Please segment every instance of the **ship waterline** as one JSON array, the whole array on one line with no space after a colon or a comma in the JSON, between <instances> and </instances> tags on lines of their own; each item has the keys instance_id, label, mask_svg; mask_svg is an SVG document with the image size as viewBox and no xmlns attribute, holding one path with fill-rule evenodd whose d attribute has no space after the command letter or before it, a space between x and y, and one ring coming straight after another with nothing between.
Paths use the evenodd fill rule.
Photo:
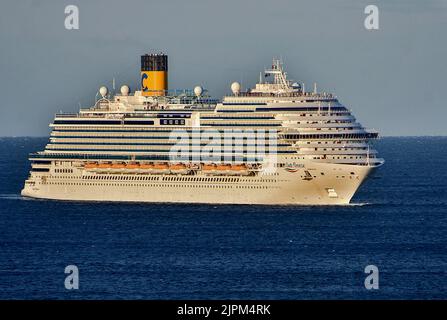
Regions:
<instances>
[{"instance_id":1,"label":"ship waterline","mask_svg":"<svg viewBox=\"0 0 447 320\"><path fill-rule=\"evenodd\" d=\"M30 155L32 169L22 191L23 196L36 198L81 201L164 202L228 204L271 204L324 205L347 204L363 182L373 170L383 164L370 142L378 137L377 131L364 129L345 106L332 94L305 91L304 86L289 81L280 61L275 59L271 69L265 70L265 76L253 89L242 92L239 83L232 83L233 94L219 101L210 98L201 87L196 87L193 92L170 92L164 89L167 82L164 80L152 88L149 79L155 62L160 61L159 68L163 69L163 80L167 78L167 57L156 55L142 56L142 89L131 94L127 86L121 87L121 94L110 95L103 86L100 90L101 97L92 107L75 114L57 114L51 126L52 132L45 150ZM265 81L269 76L274 78L272 82Z\"/></svg>"}]
</instances>

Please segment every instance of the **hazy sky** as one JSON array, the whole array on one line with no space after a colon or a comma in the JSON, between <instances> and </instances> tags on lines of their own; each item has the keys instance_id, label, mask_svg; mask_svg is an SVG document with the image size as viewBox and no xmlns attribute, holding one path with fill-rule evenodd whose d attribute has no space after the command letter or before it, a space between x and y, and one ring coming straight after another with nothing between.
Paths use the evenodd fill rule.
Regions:
<instances>
[{"instance_id":1,"label":"hazy sky","mask_svg":"<svg viewBox=\"0 0 447 320\"><path fill-rule=\"evenodd\" d=\"M246 0L178 0L119 0L62 0L3 0L0 12L0 84L1 92L0 136L43 136L49 133L48 125L57 111L76 111L81 103L82 107L92 106L98 86L105 84L111 87L112 77L116 78L117 87L128 83L133 90L139 82L140 55L151 49L161 49L169 54L169 88L192 88L198 84L203 85L214 96L220 98L229 91L231 81L242 81L244 87L253 85L259 76L259 71L270 64L272 56L282 57L290 77L311 87L313 82L318 82L319 89L335 93L343 103L353 110L359 121L367 127L379 130L382 135L447 135L447 0L366 0ZM369 31L364 28L364 8L369 4L376 4L380 9L379 31ZM66 30L64 8L70 4L78 5L80 13L80 30Z\"/></svg>"}]
</instances>

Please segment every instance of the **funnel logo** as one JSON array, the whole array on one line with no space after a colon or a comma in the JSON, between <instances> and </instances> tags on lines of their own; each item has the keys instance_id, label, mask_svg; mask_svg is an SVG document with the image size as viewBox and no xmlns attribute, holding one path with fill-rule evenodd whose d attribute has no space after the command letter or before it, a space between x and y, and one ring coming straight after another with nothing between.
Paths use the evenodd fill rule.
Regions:
<instances>
[{"instance_id":1,"label":"funnel logo","mask_svg":"<svg viewBox=\"0 0 447 320\"><path fill-rule=\"evenodd\" d=\"M145 83L148 78L148 77L147 73L142 73L141 80L141 85L142 91L148 91L148 88L146 84Z\"/></svg>"}]
</instances>

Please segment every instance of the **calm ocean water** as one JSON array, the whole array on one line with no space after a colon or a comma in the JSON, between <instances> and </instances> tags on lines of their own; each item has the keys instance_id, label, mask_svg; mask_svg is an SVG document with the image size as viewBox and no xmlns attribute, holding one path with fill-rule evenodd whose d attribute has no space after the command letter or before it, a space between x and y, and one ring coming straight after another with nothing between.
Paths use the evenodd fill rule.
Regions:
<instances>
[{"instance_id":1,"label":"calm ocean water","mask_svg":"<svg viewBox=\"0 0 447 320\"><path fill-rule=\"evenodd\" d=\"M377 142L377 149L387 162L359 191L350 206L332 207L264 206L233 206L150 204L77 203L21 199L20 192L29 170L27 154L43 148L48 138L0 138L0 299L286 299L447 299L447 137L410 138L384 138ZM80 273L80 289L69 291L64 288L64 267L71 264L78 266ZM364 287L364 267L370 264L377 265L380 273L379 290L368 291Z\"/></svg>"}]
</instances>

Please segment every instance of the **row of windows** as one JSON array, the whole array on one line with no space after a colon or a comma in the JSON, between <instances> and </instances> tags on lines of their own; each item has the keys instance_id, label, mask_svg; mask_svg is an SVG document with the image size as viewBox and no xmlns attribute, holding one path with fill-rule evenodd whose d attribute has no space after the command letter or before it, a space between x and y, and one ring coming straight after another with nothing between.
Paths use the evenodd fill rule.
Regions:
<instances>
[{"instance_id":1,"label":"row of windows","mask_svg":"<svg viewBox=\"0 0 447 320\"><path fill-rule=\"evenodd\" d=\"M112 125L121 124L121 120L54 120L53 124L69 124L73 125L74 124L78 124L83 125L81 124L92 125Z\"/></svg>"},{"instance_id":2,"label":"row of windows","mask_svg":"<svg viewBox=\"0 0 447 320\"><path fill-rule=\"evenodd\" d=\"M154 121L150 120L129 120L127 119L123 121L119 120L91 120L87 119L79 120L69 120L65 119L63 120L57 119L52 123L57 126L59 124L66 125L122 125L120 124L129 125L154 125ZM210 117L204 117L201 119L206 120L217 119L221 120L232 119L236 120L241 119L247 119L262 120L275 119L272 117L228 117L224 118ZM239 123L232 123L230 124L226 123L224 124L218 124L221 126L281 126L281 123L265 124ZM169 125L167 124L176 125L185 125L185 119L169 119L169 123L164 119L159 121L161 125ZM169 114L171 115L157 115L157 117L162 118L175 118L179 117L184 118L188 118L191 116L185 115L178 115L178 116ZM300 114L300 116L307 116L312 117L314 114ZM343 115L345 114L339 113L334 113L330 116ZM102 129L99 128L92 131L98 131ZM120 130L113 130L116 132L120 132ZM209 124L212 125L217 126L217 124ZM118 127L121 129L125 129L126 128ZM349 123L349 121L345 121L345 123ZM71 128L63 128L69 130ZM309 120L307 123L311 123ZM311 122L315 124L315 121ZM340 121L335 123L341 123ZM129 130L123 130L126 131L131 131Z\"/></svg>"},{"instance_id":3,"label":"row of windows","mask_svg":"<svg viewBox=\"0 0 447 320\"><path fill-rule=\"evenodd\" d=\"M166 142L143 143L135 142L124 143L120 142L98 142L94 141L84 142L76 142L54 141L50 141L51 144L84 145L122 145L127 146L125 145L133 146L137 145L158 146L194 146L198 147L199 145L198 143L188 143ZM248 141L245 139L228 139L230 143L219 143L221 144L215 143L200 143L200 147L201 146L243 146L262 147L264 146L263 142L270 142L261 140L263 139L258 140L258 144L254 143L243 143L245 144L234 143L234 140L241 140ZM272 146L275 145L278 147L288 147L292 144L286 144L282 143L274 144L272 142ZM265 146L268 147L271 143L265 143Z\"/></svg>"},{"instance_id":4,"label":"row of windows","mask_svg":"<svg viewBox=\"0 0 447 320\"><path fill-rule=\"evenodd\" d=\"M272 116L251 116L253 117L245 116L201 116L200 119L203 120L273 120L276 119Z\"/></svg>"},{"instance_id":5,"label":"row of windows","mask_svg":"<svg viewBox=\"0 0 447 320\"><path fill-rule=\"evenodd\" d=\"M179 188L177 187L188 188L195 188L218 189L230 189L234 188L241 189L268 189L279 188L272 186L256 185L240 186L242 185L237 186L225 185L207 185L185 184L135 184L117 183L119 184L96 183L88 183L66 182L46 182L46 184L55 185L60 185L83 186L104 186L127 187L158 187L162 188L171 187Z\"/></svg>"},{"instance_id":6,"label":"row of windows","mask_svg":"<svg viewBox=\"0 0 447 320\"><path fill-rule=\"evenodd\" d=\"M297 159L302 159L300 160L309 159L314 159L327 160L334 159L332 160L343 159L366 159L366 157L362 156L351 156L347 157L347 156L342 157L338 156L329 156L325 155L321 156L315 156L303 155L305 156L299 156L294 158ZM370 154L370 158L372 158L375 156L371 155Z\"/></svg>"},{"instance_id":7,"label":"row of windows","mask_svg":"<svg viewBox=\"0 0 447 320\"><path fill-rule=\"evenodd\" d=\"M330 130L328 131L335 130L339 131L344 130L353 130L355 128L361 128L358 126L354 126L350 127L328 127L320 128L322 127L317 128L313 128L316 129L317 131L326 130Z\"/></svg>"},{"instance_id":8,"label":"row of windows","mask_svg":"<svg viewBox=\"0 0 447 320\"><path fill-rule=\"evenodd\" d=\"M149 181L153 181L157 180L157 181L161 178L158 176L129 176L109 175L104 175L90 176L86 175L88 176L82 176L83 179L92 180L128 180Z\"/></svg>"},{"instance_id":9,"label":"row of windows","mask_svg":"<svg viewBox=\"0 0 447 320\"><path fill-rule=\"evenodd\" d=\"M305 143L310 144L345 144L359 144L363 146L365 144L361 143L360 143L356 140L338 140L334 141L329 141L331 142L325 141L311 141L313 142L308 141Z\"/></svg>"},{"instance_id":10,"label":"row of windows","mask_svg":"<svg viewBox=\"0 0 447 320\"><path fill-rule=\"evenodd\" d=\"M264 102L223 102L222 105L231 105L235 106L240 105L266 105L266 103Z\"/></svg>"},{"instance_id":11,"label":"row of windows","mask_svg":"<svg viewBox=\"0 0 447 320\"><path fill-rule=\"evenodd\" d=\"M120 155L98 154L87 154L53 153L30 153L29 157L32 161L44 159L71 159L94 160L129 160L136 161L134 160L157 161L167 161L171 160L169 155L161 155L157 154L147 155ZM261 158L251 157L234 156L230 157L222 156L220 161L233 162L258 162L263 160ZM176 160L180 162L188 162L193 161L193 154L188 156L179 156ZM197 158L196 160L194 155L194 161L198 160Z\"/></svg>"},{"instance_id":12,"label":"row of windows","mask_svg":"<svg viewBox=\"0 0 447 320\"><path fill-rule=\"evenodd\" d=\"M165 119L161 119L160 121L160 125L185 125L185 120L183 119L171 119L167 120Z\"/></svg>"},{"instance_id":13,"label":"row of windows","mask_svg":"<svg viewBox=\"0 0 447 320\"><path fill-rule=\"evenodd\" d=\"M256 111L333 111L331 110L338 111L346 111L347 109L343 106L324 107L320 107L317 106L313 107L260 107L256 108Z\"/></svg>"},{"instance_id":14,"label":"row of windows","mask_svg":"<svg viewBox=\"0 0 447 320\"><path fill-rule=\"evenodd\" d=\"M47 164L51 164L51 161L45 160L36 160L31 162L33 163L31 164L43 164L43 165Z\"/></svg>"},{"instance_id":15,"label":"row of windows","mask_svg":"<svg viewBox=\"0 0 447 320\"><path fill-rule=\"evenodd\" d=\"M124 123L124 125L154 125L154 121L150 120L125 120Z\"/></svg>"},{"instance_id":16,"label":"row of windows","mask_svg":"<svg viewBox=\"0 0 447 320\"><path fill-rule=\"evenodd\" d=\"M183 146L190 145L195 146L199 146L199 144L195 142L197 139L191 139L193 143L160 142L147 143L131 142L97 142L93 141L87 142L76 142L56 141L53 139L70 139L68 140L77 139L109 139L109 137L94 137L96 136L84 137L80 136L76 137L72 137L68 136L61 137L51 137L50 144L60 144L87 145L91 144L102 145L137 145L160 146L169 146L176 145ZM249 141L258 142L264 142L266 146L270 146L269 139L265 139L265 141L261 139L231 139L231 146L259 146L255 143L248 143ZM359 144L356 140L348 140L344 141L307 141L306 144L358 144L364 149L363 144ZM201 146L224 146L227 144L207 143L200 143L200 147ZM287 143L277 143L276 146L279 147L287 147L292 145ZM238 140L242 140L246 142L245 144L234 143ZM51 162L46 161L36 162L37 163L46 164ZM124 137L110 137L110 139L120 139ZM140 138L144 140L144 137ZM228 146L230 145L228 142Z\"/></svg>"},{"instance_id":17,"label":"row of windows","mask_svg":"<svg viewBox=\"0 0 447 320\"><path fill-rule=\"evenodd\" d=\"M250 110L232 109L217 109L216 112L225 113L254 113L255 110L254 109Z\"/></svg>"},{"instance_id":18,"label":"row of windows","mask_svg":"<svg viewBox=\"0 0 447 320\"><path fill-rule=\"evenodd\" d=\"M325 124L342 123L354 123L350 120L327 120L325 121L296 121L296 124Z\"/></svg>"},{"instance_id":19,"label":"row of windows","mask_svg":"<svg viewBox=\"0 0 447 320\"><path fill-rule=\"evenodd\" d=\"M77 125L75 124L82 125L122 125L120 124L129 125L154 125L154 121L152 120L124 120L123 122L120 120L54 120L53 124L56 125L60 124L69 125Z\"/></svg>"},{"instance_id":20,"label":"row of windows","mask_svg":"<svg viewBox=\"0 0 447 320\"><path fill-rule=\"evenodd\" d=\"M225 126L232 127L278 127L283 125L279 123L212 123L206 122L202 124L208 126L224 127Z\"/></svg>"},{"instance_id":21,"label":"row of windows","mask_svg":"<svg viewBox=\"0 0 447 320\"><path fill-rule=\"evenodd\" d=\"M336 156L329 156L323 155L325 156L313 156L312 159L365 159L365 157L359 156L348 156L350 157L342 156L344 157ZM303 158L304 160L304 157Z\"/></svg>"},{"instance_id":22,"label":"row of windows","mask_svg":"<svg viewBox=\"0 0 447 320\"><path fill-rule=\"evenodd\" d=\"M49 172L49 168L32 168L31 171L34 172Z\"/></svg>"},{"instance_id":23,"label":"row of windows","mask_svg":"<svg viewBox=\"0 0 447 320\"><path fill-rule=\"evenodd\" d=\"M87 129L76 127L65 127L60 130L56 128L52 131L57 134L52 134L52 136L57 136L63 133L73 133L74 130L76 133L93 132L97 132L103 134L130 133L141 133L139 134L151 133L168 134L160 136L162 138L167 138L173 134L182 134L186 133L191 134L191 133L195 134L202 133L200 134L218 133L222 135L227 134L238 136L239 135L244 136L253 136L257 134L266 134L267 135L264 129L259 129L254 128L247 132L245 132L241 129L230 131L227 129L223 129L221 132L217 129L203 129L201 130L185 128L186 129L176 129L178 128L167 129L162 127L158 130L151 130L142 128L137 130L130 128L126 130L113 130L113 128L103 128ZM275 133L281 131L273 129L270 129L270 132ZM151 135L145 135L142 137L154 137ZM130 136L128 137L138 137L138 135ZM120 129L125 129L127 128L120 127Z\"/></svg>"},{"instance_id":24,"label":"row of windows","mask_svg":"<svg viewBox=\"0 0 447 320\"><path fill-rule=\"evenodd\" d=\"M281 136L285 139L301 140L310 139L334 139L338 138L355 139L368 139L377 138L378 134L376 133L366 133L350 134L336 133L334 134L285 134Z\"/></svg>"},{"instance_id":25,"label":"row of windows","mask_svg":"<svg viewBox=\"0 0 447 320\"><path fill-rule=\"evenodd\" d=\"M57 173L73 173L73 169L68 169L64 168L62 169L54 169L54 172Z\"/></svg>"},{"instance_id":26,"label":"row of windows","mask_svg":"<svg viewBox=\"0 0 447 320\"><path fill-rule=\"evenodd\" d=\"M315 147L314 150L317 151L334 151L338 150L340 151L357 150L365 150L368 149L364 147L358 148L351 148L353 147L347 148L319 148ZM310 149L308 148L302 148L305 150L301 150L304 152L306 151L305 149ZM297 149L300 150L300 148Z\"/></svg>"},{"instance_id":27,"label":"row of windows","mask_svg":"<svg viewBox=\"0 0 447 320\"><path fill-rule=\"evenodd\" d=\"M60 138L58 139L131 139L145 139L154 140L158 139L163 140L170 140L173 138L169 136L154 136L150 135L132 136L122 135L118 136L110 135L96 135L92 136L82 135L78 136L72 135L51 135L50 139ZM210 134L216 133L216 135L220 134L225 138L229 139L250 141L261 140L269 141L270 139L269 134L266 133L262 139L261 132L260 137L256 137L256 133L237 134L229 134L227 138L225 133L219 132L202 132L202 135L212 133ZM189 138L189 140L196 141L201 141L194 136L199 134L197 131L196 133L192 133L192 137L185 136L185 138ZM178 132L178 135L173 135L181 138L183 136L181 132ZM191 132L187 132L188 134Z\"/></svg>"},{"instance_id":28,"label":"row of windows","mask_svg":"<svg viewBox=\"0 0 447 320\"><path fill-rule=\"evenodd\" d=\"M332 117L330 118L336 117L340 117L351 116L351 113L347 111L342 112L338 111L339 112L322 113L318 112L312 113L303 113L297 114L301 117Z\"/></svg>"},{"instance_id":29,"label":"row of windows","mask_svg":"<svg viewBox=\"0 0 447 320\"><path fill-rule=\"evenodd\" d=\"M132 175L87 175L83 176L72 177L86 180L107 180L130 181L156 181L179 182L205 182L222 183L220 182L232 183L236 182L241 183L253 181L265 183L276 183L279 181L275 179L251 179L228 177L202 177L180 176L154 176ZM53 178L58 179L67 179L63 176L53 176Z\"/></svg>"},{"instance_id":30,"label":"row of windows","mask_svg":"<svg viewBox=\"0 0 447 320\"><path fill-rule=\"evenodd\" d=\"M53 151L65 151L88 152L94 151L97 152L154 152L171 153L171 148L161 149L142 149L124 148L120 148L106 149L95 147L93 144L89 149L88 146L84 146L84 149L79 149L75 147L64 147L64 148L53 146L47 146L46 149ZM242 152L246 155L249 154L257 154L259 150L248 150L246 149L236 150L230 147L232 145L228 145L229 149L223 148L218 153L227 151L232 154L238 154ZM262 151L266 154L272 153L275 154L286 154L297 153L293 150L270 150L270 148L262 148ZM179 153L186 152L194 151L189 148L179 148ZM218 156L213 154L212 157Z\"/></svg>"},{"instance_id":31,"label":"row of windows","mask_svg":"<svg viewBox=\"0 0 447 320\"><path fill-rule=\"evenodd\" d=\"M350 116L351 114L348 110L344 111L338 111L334 110L331 108L330 112L321 112L321 109L319 112L307 113L293 114L302 117L323 117L328 116L333 117ZM217 112L222 113L253 113L256 111L254 110L248 110L228 109L219 109L221 110L216 110Z\"/></svg>"}]
</instances>

